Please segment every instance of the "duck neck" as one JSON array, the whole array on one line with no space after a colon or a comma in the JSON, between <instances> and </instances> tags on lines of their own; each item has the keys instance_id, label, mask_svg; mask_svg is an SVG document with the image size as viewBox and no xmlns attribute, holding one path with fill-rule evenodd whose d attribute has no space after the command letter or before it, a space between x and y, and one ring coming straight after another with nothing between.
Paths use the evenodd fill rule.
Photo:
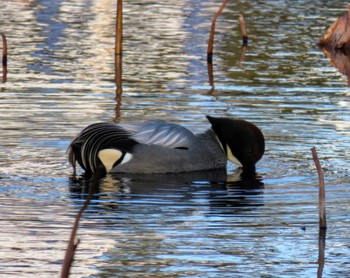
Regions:
<instances>
[{"instance_id":1,"label":"duck neck","mask_svg":"<svg viewBox=\"0 0 350 278\"><path fill-rule=\"evenodd\" d=\"M215 141L219 147L226 156L226 146L224 146L217 135L212 129L208 129L207 131L203 133L203 136L208 137L210 137L214 143Z\"/></svg>"}]
</instances>

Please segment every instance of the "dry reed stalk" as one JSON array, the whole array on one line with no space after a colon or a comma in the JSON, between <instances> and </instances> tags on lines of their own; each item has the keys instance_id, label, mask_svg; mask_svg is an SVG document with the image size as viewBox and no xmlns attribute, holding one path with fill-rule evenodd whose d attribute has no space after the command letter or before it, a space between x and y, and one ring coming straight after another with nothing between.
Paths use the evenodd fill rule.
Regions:
<instances>
[{"instance_id":1,"label":"dry reed stalk","mask_svg":"<svg viewBox=\"0 0 350 278\"><path fill-rule=\"evenodd\" d=\"M122 48L123 30L123 8L122 10L123 5L123 1L121 0L117 0L116 22L116 34L115 53L117 55L121 55L122 53Z\"/></svg>"},{"instance_id":2,"label":"dry reed stalk","mask_svg":"<svg viewBox=\"0 0 350 278\"><path fill-rule=\"evenodd\" d=\"M311 148L313 158L318 173L319 183L319 225L320 229L325 229L327 228L326 217L325 198L325 193L324 176L322 168L320 164L316 149L314 146L313 148Z\"/></svg>"},{"instance_id":3,"label":"dry reed stalk","mask_svg":"<svg viewBox=\"0 0 350 278\"><path fill-rule=\"evenodd\" d=\"M123 1L121 0L117 0L116 22L116 31L115 52L115 73L116 93L117 109L116 114L116 118L118 117L117 115L120 114L120 107L122 91L122 51L123 29L123 11L122 7Z\"/></svg>"},{"instance_id":4,"label":"dry reed stalk","mask_svg":"<svg viewBox=\"0 0 350 278\"><path fill-rule=\"evenodd\" d=\"M75 219L70 238L66 251L62 267L61 274L61 278L68 278L70 273L70 269L72 265L74 258L75 252L77 248L80 241L80 240L75 241L76 236L79 225L80 220L84 211L89 205L92 198L98 187L100 178L102 177L103 171L99 169L98 169L96 173L92 177L89 189L89 194L84 203L82 207L79 211Z\"/></svg>"},{"instance_id":5,"label":"dry reed stalk","mask_svg":"<svg viewBox=\"0 0 350 278\"><path fill-rule=\"evenodd\" d=\"M242 36L242 42L243 46L247 46L248 42L248 38L247 33L246 24L244 18L242 14L239 15L239 20L241 28Z\"/></svg>"},{"instance_id":6,"label":"dry reed stalk","mask_svg":"<svg viewBox=\"0 0 350 278\"><path fill-rule=\"evenodd\" d=\"M7 39L4 33L1 32L0 34L1 34L3 44L2 57L2 70L3 68L2 77L2 83L5 83L7 80L7 57L8 53L7 44Z\"/></svg>"},{"instance_id":7,"label":"dry reed stalk","mask_svg":"<svg viewBox=\"0 0 350 278\"><path fill-rule=\"evenodd\" d=\"M216 14L215 14L212 22L210 34L208 42L207 58L207 62L210 63L212 63L213 49L214 40L215 28L216 22L218 17L220 16L228 1L229 0L224 0L222 4Z\"/></svg>"},{"instance_id":8,"label":"dry reed stalk","mask_svg":"<svg viewBox=\"0 0 350 278\"><path fill-rule=\"evenodd\" d=\"M317 278L322 278L323 274L323 271L325 263L325 256L326 238L326 229L321 229L319 230L318 249L318 263Z\"/></svg>"}]
</instances>

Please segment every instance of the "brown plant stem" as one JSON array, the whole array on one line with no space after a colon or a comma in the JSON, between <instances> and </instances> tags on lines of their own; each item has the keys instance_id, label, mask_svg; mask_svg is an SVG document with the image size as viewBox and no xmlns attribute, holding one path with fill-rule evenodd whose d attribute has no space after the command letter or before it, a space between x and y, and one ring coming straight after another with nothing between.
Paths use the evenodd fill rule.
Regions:
<instances>
[{"instance_id":1,"label":"brown plant stem","mask_svg":"<svg viewBox=\"0 0 350 278\"><path fill-rule=\"evenodd\" d=\"M117 0L116 20L116 34L115 53L117 55L121 55L122 53L122 48L123 30L123 7L123 1L121 0Z\"/></svg>"},{"instance_id":2,"label":"brown plant stem","mask_svg":"<svg viewBox=\"0 0 350 278\"><path fill-rule=\"evenodd\" d=\"M3 44L2 59L2 67L3 71L2 72L2 83L5 83L7 80L7 57L8 53L7 46L7 39L4 33L1 32L0 34L1 34Z\"/></svg>"},{"instance_id":3,"label":"brown plant stem","mask_svg":"<svg viewBox=\"0 0 350 278\"><path fill-rule=\"evenodd\" d=\"M229 0L224 0L222 4L216 14L215 14L212 22L210 34L208 42L207 58L207 62L210 63L212 63L213 49L214 40L215 28L216 22L218 17L220 16L228 1Z\"/></svg>"},{"instance_id":4,"label":"brown plant stem","mask_svg":"<svg viewBox=\"0 0 350 278\"><path fill-rule=\"evenodd\" d=\"M316 149L314 146L313 148L311 148L313 158L318 173L319 183L319 228L321 229L325 229L327 228L326 217L325 198L325 193L324 176L322 168L320 164Z\"/></svg>"},{"instance_id":5,"label":"brown plant stem","mask_svg":"<svg viewBox=\"0 0 350 278\"><path fill-rule=\"evenodd\" d=\"M122 7L123 1L121 0L117 0L116 22L116 29L115 38L116 36L115 45L115 80L117 87L117 93L121 93L122 68L121 66L122 58L121 59L122 54L122 50L123 30L123 12Z\"/></svg>"},{"instance_id":6,"label":"brown plant stem","mask_svg":"<svg viewBox=\"0 0 350 278\"><path fill-rule=\"evenodd\" d=\"M247 46L248 44L248 38L247 34L246 25L244 18L242 14L239 15L239 20L241 28L242 36L242 42L243 46Z\"/></svg>"},{"instance_id":7,"label":"brown plant stem","mask_svg":"<svg viewBox=\"0 0 350 278\"><path fill-rule=\"evenodd\" d=\"M326 229L321 229L319 230L318 247L318 263L317 278L322 278L325 261L325 256L326 238Z\"/></svg>"},{"instance_id":8,"label":"brown plant stem","mask_svg":"<svg viewBox=\"0 0 350 278\"><path fill-rule=\"evenodd\" d=\"M116 91L116 95L115 100L117 101L116 110L116 120L118 120L120 116L121 97L122 95L122 51L123 29L123 11L122 7L123 1L121 0L117 0L116 23L116 31L115 54L115 75Z\"/></svg>"},{"instance_id":9,"label":"brown plant stem","mask_svg":"<svg viewBox=\"0 0 350 278\"><path fill-rule=\"evenodd\" d=\"M92 198L98 187L100 178L102 177L103 171L99 168L96 173L92 177L89 189L89 194L83 205L79 211L75 219L75 220L70 237L66 251L62 267L61 274L61 278L68 278L70 273L70 269L72 265L74 258L75 252L80 242L80 240L75 241L76 236L79 225L80 220L84 211L89 205Z\"/></svg>"}]
</instances>

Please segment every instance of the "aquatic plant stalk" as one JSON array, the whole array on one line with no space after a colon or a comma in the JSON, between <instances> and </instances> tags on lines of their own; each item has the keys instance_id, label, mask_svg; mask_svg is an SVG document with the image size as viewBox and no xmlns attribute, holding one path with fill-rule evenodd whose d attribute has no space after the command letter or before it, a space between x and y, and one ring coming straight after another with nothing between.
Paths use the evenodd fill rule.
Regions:
<instances>
[{"instance_id":1,"label":"aquatic plant stalk","mask_svg":"<svg viewBox=\"0 0 350 278\"><path fill-rule=\"evenodd\" d=\"M121 0L117 0L116 20L116 34L115 53L117 55L121 55L122 53L122 48L123 30L123 11L122 9L123 5L123 1Z\"/></svg>"},{"instance_id":2,"label":"aquatic plant stalk","mask_svg":"<svg viewBox=\"0 0 350 278\"><path fill-rule=\"evenodd\" d=\"M220 16L228 1L229 0L224 0L222 4L216 14L215 14L212 22L210 34L208 42L207 58L207 62L210 63L212 63L213 49L214 40L215 28L216 22L218 17Z\"/></svg>"},{"instance_id":3,"label":"aquatic plant stalk","mask_svg":"<svg viewBox=\"0 0 350 278\"><path fill-rule=\"evenodd\" d=\"M246 25L244 18L242 14L239 15L239 20L241 28L242 36L242 42L243 46L246 46L248 43L248 38L247 34Z\"/></svg>"},{"instance_id":4,"label":"aquatic plant stalk","mask_svg":"<svg viewBox=\"0 0 350 278\"><path fill-rule=\"evenodd\" d=\"M120 103L122 92L122 51L123 29L123 23L122 19L123 14L122 7L122 0L117 0L116 22L116 31L115 52L115 72L116 94L117 106L120 110L120 105L118 106L119 102Z\"/></svg>"},{"instance_id":5,"label":"aquatic plant stalk","mask_svg":"<svg viewBox=\"0 0 350 278\"><path fill-rule=\"evenodd\" d=\"M325 193L324 176L322 168L320 164L316 149L314 146L311 150L314 162L318 173L319 183L319 225L320 229L325 229L327 228L326 217L325 198Z\"/></svg>"},{"instance_id":6,"label":"aquatic plant stalk","mask_svg":"<svg viewBox=\"0 0 350 278\"><path fill-rule=\"evenodd\" d=\"M318 263L317 278L322 278L323 274L323 271L325 263L325 256L326 238L326 229L321 229L319 230L318 247Z\"/></svg>"},{"instance_id":7,"label":"aquatic plant stalk","mask_svg":"<svg viewBox=\"0 0 350 278\"><path fill-rule=\"evenodd\" d=\"M84 211L89 205L92 198L98 187L99 181L102 175L102 170L98 169L96 173L92 177L89 190L89 194L84 203L82 207L79 211L75 219L70 238L66 251L62 267L61 274L61 278L68 278L70 273L70 269L72 265L75 253L76 250L80 241L75 239L79 225L80 220Z\"/></svg>"},{"instance_id":8,"label":"aquatic plant stalk","mask_svg":"<svg viewBox=\"0 0 350 278\"><path fill-rule=\"evenodd\" d=\"M3 68L2 77L2 83L5 83L7 80L7 53L8 55L7 46L7 39L4 33L1 32L0 34L1 34L3 44L2 59L2 70Z\"/></svg>"}]
</instances>

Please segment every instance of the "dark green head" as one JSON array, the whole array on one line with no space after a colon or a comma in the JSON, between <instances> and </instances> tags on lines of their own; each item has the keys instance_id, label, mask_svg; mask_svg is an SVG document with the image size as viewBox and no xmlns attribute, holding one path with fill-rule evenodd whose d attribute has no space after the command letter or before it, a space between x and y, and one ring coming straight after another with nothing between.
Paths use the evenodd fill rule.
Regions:
<instances>
[{"instance_id":1,"label":"dark green head","mask_svg":"<svg viewBox=\"0 0 350 278\"><path fill-rule=\"evenodd\" d=\"M265 142L264 137L260 129L252 123L240 119L218 118L207 116L207 118L211 124L212 128L219 138L220 142L226 153L228 160L237 164L242 167L244 171L255 171L255 165L263 156L265 148Z\"/></svg>"}]
</instances>

